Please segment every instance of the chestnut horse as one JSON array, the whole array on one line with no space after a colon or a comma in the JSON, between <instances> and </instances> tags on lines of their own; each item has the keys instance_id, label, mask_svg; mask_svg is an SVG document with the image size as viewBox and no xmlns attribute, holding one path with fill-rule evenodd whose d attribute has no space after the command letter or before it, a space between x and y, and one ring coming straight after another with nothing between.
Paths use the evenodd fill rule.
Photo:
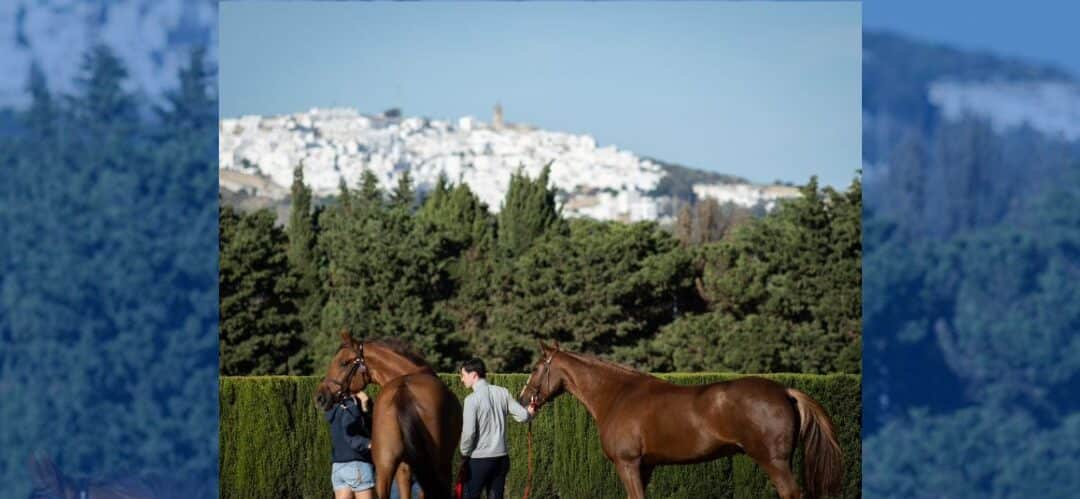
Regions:
<instances>
[{"instance_id":1,"label":"chestnut horse","mask_svg":"<svg viewBox=\"0 0 1080 499\"><path fill-rule=\"evenodd\" d=\"M451 495L452 462L462 427L462 408L457 398L439 378L425 360L402 342L395 340L356 341L346 332L341 332L342 343L330 363L327 374L317 388L315 400L320 409L327 410L350 394L361 391L371 382L382 387L373 408L372 457L376 472L376 492L379 498L388 497L395 473L401 498L411 498L411 475L415 472L425 499L449 499Z\"/></svg>"},{"instance_id":2,"label":"chestnut horse","mask_svg":"<svg viewBox=\"0 0 1080 499\"><path fill-rule=\"evenodd\" d=\"M740 453L746 453L765 470L782 499L793 499L803 497L791 468L791 463L797 444L804 443L804 470L808 499L841 493L842 454L831 422L822 406L806 394L760 377L746 377L719 383L685 386L672 384L640 372L590 356L565 351L540 343L542 354L520 395L520 404L534 404L537 409L566 390L582 402L596 422L604 453L615 465L618 474L631 499L642 499L656 465L697 463Z\"/></svg>"}]
</instances>

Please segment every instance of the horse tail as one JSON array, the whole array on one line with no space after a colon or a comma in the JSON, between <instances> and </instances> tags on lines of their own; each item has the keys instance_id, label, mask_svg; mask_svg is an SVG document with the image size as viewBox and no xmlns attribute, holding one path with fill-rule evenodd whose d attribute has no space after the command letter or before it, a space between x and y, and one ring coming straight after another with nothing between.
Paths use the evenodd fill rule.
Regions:
<instances>
[{"instance_id":1,"label":"horse tail","mask_svg":"<svg viewBox=\"0 0 1080 499\"><path fill-rule=\"evenodd\" d=\"M449 484L442 483L435 464L439 458L432 453L436 446L434 440L424 424L417 409L417 401L409 389L406 377L396 391L393 401L396 411L402 438L404 453L404 458L417 478L426 498L435 499L451 499Z\"/></svg>"},{"instance_id":2,"label":"horse tail","mask_svg":"<svg viewBox=\"0 0 1080 499\"><path fill-rule=\"evenodd\" d=\"M795 401L800 420L799 440L804 444L803 473L806 483L807 499L815 499L828 496L839 496L843 488L842 474L843 468L843 455L836 437L834 427L824 408L816 401L804 392L788 388L787 393Z\"/></svg>"}]
</instances>

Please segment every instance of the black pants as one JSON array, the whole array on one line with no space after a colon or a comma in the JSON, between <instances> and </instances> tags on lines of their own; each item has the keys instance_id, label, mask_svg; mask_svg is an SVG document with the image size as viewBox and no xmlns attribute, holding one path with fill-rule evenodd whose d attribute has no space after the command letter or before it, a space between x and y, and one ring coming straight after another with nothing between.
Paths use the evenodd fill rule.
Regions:
<instances>
[{"instance_id":1,"label":"black pants","mask_svg":"<svg viewBox=\"0 0 1080 499\"><path fill-rule=\"evenodd\" d=\"M510 460L508 456L488 458L469 458L469 477L464 489L464 499L480 499L482 491L487 491L487 499L502 499L504 495L505 483L510 467Z\"/></svg>"}]
</instances>

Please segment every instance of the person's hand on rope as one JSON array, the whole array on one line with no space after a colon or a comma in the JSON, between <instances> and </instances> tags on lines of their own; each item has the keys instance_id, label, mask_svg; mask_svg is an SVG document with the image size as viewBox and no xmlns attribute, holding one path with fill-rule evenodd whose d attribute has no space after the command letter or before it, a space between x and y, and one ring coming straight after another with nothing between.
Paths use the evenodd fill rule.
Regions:
<instances>
[{"instance_id":1,"label":"person's hand on rope","mask_svg":"<svg viewBox=\"0 0 1080 499\"><path fill-rule=\"evenodd\" d=\"M353 397L361 408L363 412L368 412L369 408L368 407L370 401L370 397L364 392L362 391L354 394L353 393Z\"/></svg>"}]
</instances>

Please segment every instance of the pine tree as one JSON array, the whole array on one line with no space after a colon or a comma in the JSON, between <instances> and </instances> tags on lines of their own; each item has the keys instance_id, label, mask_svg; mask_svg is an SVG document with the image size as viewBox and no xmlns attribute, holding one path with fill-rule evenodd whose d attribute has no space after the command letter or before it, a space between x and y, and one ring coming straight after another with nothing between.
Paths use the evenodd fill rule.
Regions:
<instances>
[{"instance_id":1,"label":"pine tree","mask_svg":"<svg viewBox=\"0 0 1080 499\"><path fill-rule=\"evenodd\" d=\"M378 178L369 169L365 169L362 175L361 184L359 195L360 199L366 203L378 206L382 204L383 200L383 194L379 186Z\"/></svg>"},{"instance_id":2,"label":"pine tree","mask_svg":"<svg viewBox=\"0 0 1080 499\"><path fill-rule=\"evenodd\" d=\"M348 187L343 176L339 180L339 192L337 200L343 214L351 213L353 206L353 193Z\"/></svg>"},{"instance_id":3,"label":"pine tree","mask_svg":"<svg viewBox=\"0 0 1080 499\"><path fill-rule=\"evenodd\" d=\"M549 235L516 260L507 274L510 281L508 292L496 294L492 308L492 332L473 344L473 348L501 370L525 369L533 356L535 338L558 340L571 349L621 360L638 360L629 353L661 326L672 321L680 303L693 295L692 268L687 254L682 252L677 241L653 223L626 224L615 222L599 222L584 219L570 221L570 235Z\"/></svg>"},{"instance_id":4,"label":"pine tree","mask_svg":"<svg viewBox=\"0 0 1080 499\"><path fill-rule=\"evenodd\" d=\"M418 219L435 227L444 232L446 237L454 242L460 252L471 247L494 234L495 219L491 215L486 206L466 184L462 183L451 189L446 186L445 177L441 177L417 213Z\"/></svg>"},{"instance_id":5,"label":"pine tree","mask_svg":"<svg viewBox=\"0 0 1080 499\"><path fill-rule=\"evenodd\" d=\"M781 203L772 214L743 226L722 241L701 247L705 264L700 291L710 302L709 317L686 317L663 329L651 348L671 355L671 367L677 370L713 370L819 372L859 372L861 343L861 184L857 179L845 193L818 188L815 177L801 189L801 197ZM716 355L702 349L709 344L719 345Z\"/></svg>"},{"instance_id":6,"label":"pine tree","mask_svg":"<svg viewBox=\"0 0 1080 499\"><path fill-rule=\"evenodd\" d=\"M206 48L198 47L191 50L187 66L179 71L179 87L166 93L165 98L168 103L167 107L157 109L158 114L162 117L163 122L173 130L189 129L201 123L216 120L217 110L217 102L210 94L213 75L211 69L206 66Z\"/></svg>"},{"instance_id":7,"label":"pine tree","mask_svg":"<svg viewBox=\"0 0 1080 499\"><path fill-rule=\"evenodd\" d=\"M309 343L320 327L321 311L323 302L321 285L319 280L315 246L317 238L315 220L315 215L311 207L312 196L311 189L304 182L302 166L298 165L294 170L294 181L291 188L291 206L290 221L286 230L288 238L288 260L291 273L296 282L298 297L298 306L302 328L302 336L305 343ZM300 371L307 372L308 366L306 357L293 363ZM306 346L303 354L308 354Z\"/></svg>"},{"instance_id":8,"label":"pine tree","mask_svg":"<svg viewBox=\"0 0 1080 499\"><path fill-rule=\"evenodd\" d=\"M357 202L357 208L347 213L339 207L330 208L324 218L327 222L320 234L318 246L326 257L325 280L327 284L326 304L323 309L321 332L315 346L315 369L319 370L338 344L332 335L343 328L349 328L355 336L367 338L393 336L406 340L425 353L430 363L444 369L452 368L451 359L457 359L453 324L439 305L451 293L448 272L448 246L438 232L432 233L408 210L384 204L373 175L365 174L367 180Z\"/></svg>"},{"instance_id":9,"label":"pine tree","mask_svg":"<svg viewBox=\"0 0 1080 499\"><path fill-rule=\"evenodd\" d=\"M292 280L288 278L287 242L283 231L274 225L275 215L269 210L262 210L247 215L239 214L231 207L222 207L219 224L221 254L219 279L220 299L220 371L225 375L288 374L294 372L289 363L303 347L300 331L301 327L296 308L296 290L291 288Z\"/></svg>"},{"instance_id":10,"label":"pine tree","mask_svg":"<svg viewBox=\"0 0 1080 499\"><path fill-rule=\"evenodd\" d=\"M520 170L512 175L509 187L501 210L498 217L498 246L501 256L508 258L515 258L527 251L534 241L550 230L555 230L565 233L566 225L561 219L555 200L555 190L548 188L550 169L550 163L544 167L538 179L531 180Z\"/></svg>"},{"instance_id":11,"label":"pine tree","mask_svg":"<svg viewBox=\"0 0 1080 499\"><path fill-rule=\"evenodd\" d=\"M415 202L415 193L413 189L411 177L407 170L401 173L395 190L392 192L390 201L392 206L411 210Z\"/></svg>"},{"instance_id":12,"label":"pine tree","mask_svg":"<svg viewBox=\"0 0 1080 499\"><path fill-rule=\"evenodd\" d=\"M31 132L36 137L44 139L52 135L58 116L59 110L48 87L46 78L40 66L35 62L31 64L30 73L26 87L27 92L31 95L31 105L24 114L24 121Z\"/></svg>"},{"instance_id":13,"label":"pine tree","mask_svg":"<svg viewBox=\"0 0 1080 499\"><path fill-rule=\"evenodd\" d=\"M135 98L123 89L123 82L128 78L128 73L122 62L107 45L99 44L91 49L84 57L80 70L82 74L76 81L76 86L79 90L76 106L85 125L100 129L103 123L122 124L124 129L130 128L137 121L137 104Z\"/></svg>"},{"instance_id":14,"label":"pine tree","mask_svg":"<svg viewBox=\"0 0 1080 499\"><path fill-rule=\"evenodd\" d=\"M441 172L437 178L435 186L427 193L427 196L422 204L426 206L430 200L432 208L437 209L441 208L446 196L448 196L450 191L449 182L445 172Z\"/></svg>"},{"instance_id":15,"label":"pine tree","mask_svg":"<svg viewBox=\"0 0 1080 499\"><path fill-rule=\"evenodd\" d=\"M202 467L212 458L213 446L206 445L207 429L216 426L217 397L205 397L217 387L218 319L217 253L216 156L216 117L194 124L203 133L150 135L151 125L136 112L136 99L122 90L125 69L116 58L87 53L74 98L62 99L48 93L42 73L30 74L31 118L43 126L28 126L18 138L1 137L0 225L4 225L5 257L0 260L5 292L0 317L0 337L18 342L17 350L0 347L5 381L12 381L0 412L3 428L18 428L20 438L2 443L12 456L26 457L23 443L30 442L43 449L63 449L61 466L85 476L106 475L134 469L157 474L177 473L212 486L218 470ZM23 467L0 457L0 482L19 485ZM62 431L33 424L40 414L63 414ZM40 379L59 380L44 397L36 391L18 390Z\"/></svg>"}]
</instances>

